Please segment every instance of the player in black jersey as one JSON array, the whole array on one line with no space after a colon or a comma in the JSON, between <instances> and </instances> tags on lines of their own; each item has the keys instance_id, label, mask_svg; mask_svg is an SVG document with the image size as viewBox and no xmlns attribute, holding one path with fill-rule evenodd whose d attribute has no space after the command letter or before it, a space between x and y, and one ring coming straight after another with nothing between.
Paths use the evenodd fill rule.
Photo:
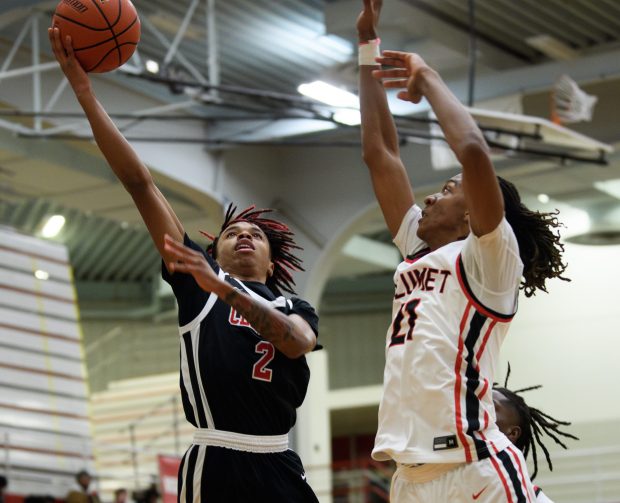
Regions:
<instances>
[{"instance_id":1,"label":"player in black jersey","mask_svg":"<svg viewBox=\"0 0 620 503\"><path fill-rule=\"evenodd\" d=\"M264 216L265 210L248 209L238 214L230 207L221 231L207 253L188 237L176 215L154 183L148 170L113 123L93 93L89 78L74 57L70 39L62 42L58 29L49 29L49 35L54 53L90 123L96 141L111 168L133 199L164 261L163 278L171 284L179 305L179 332L181 340L181 394L186 417L197 428L193 443L184 456L179 475L179 501L218 503L272 502L293 503L317 502L317 498L308 484L299 458L288 446L288 434L296 419L296 409L303 402L309 379L309 369L303 355L316 347L318 318L313 308L303 300L281 296L281 289L292 292L293 283L290 271L299 268L300 262L292 253L296 247L286 226Z\"/></svg>"}]
</instances>

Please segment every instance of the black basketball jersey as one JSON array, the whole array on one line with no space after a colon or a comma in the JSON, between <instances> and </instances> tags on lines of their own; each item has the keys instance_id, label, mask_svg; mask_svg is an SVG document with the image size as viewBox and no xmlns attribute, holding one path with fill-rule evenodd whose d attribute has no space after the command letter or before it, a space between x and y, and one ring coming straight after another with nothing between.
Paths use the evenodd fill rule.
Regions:
<instances>
[{"instance_id":1,"label":"black basketball jersey","mask_svg":"<svg viewBox=\"0 0 620 503\"><path fill-rule=\"evenodd\" d=\"M310 373L305 357L290 359L261 337L233 308L199 286L191 275L182 273L169 274L165 266L161 268L163 277L172 287L178 303L181 363L180 385L184 410L187 420L196 427L215 429L253 435L279 435L288 433L296 421L296 408L302 404L308 385ZM282 296L277 297L266 285L258 282L243 282L229 276L204 250L185 235L183 244L203 253L218 276L258 301L267 304L285 314L295 313L305 319L318 337L318 316L309 303L297 298L287 299Z\"/></svg>"}]
</instances>

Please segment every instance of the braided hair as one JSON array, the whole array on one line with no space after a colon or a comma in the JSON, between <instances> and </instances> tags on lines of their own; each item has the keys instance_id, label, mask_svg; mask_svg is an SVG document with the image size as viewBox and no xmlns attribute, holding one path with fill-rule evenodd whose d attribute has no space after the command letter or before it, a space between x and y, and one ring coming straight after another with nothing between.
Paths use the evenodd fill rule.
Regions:
<instances>
[{"instance_id":1,"label":"braided hair","mask_svg":"<svg viewBox=\"0 0 620 503\"><path fill-rule=\"evenodd\" d=\"M510 371L510 366L508 363L508 369L503 388L494 383L493 389L499 392L509 401L510 405L517 414L520 422L521 434L515 442L515 446L521 450L526 459L531 448L534 466L534 471L531 479L534 479L538 471L536 444L542 449L545 455L549 469L554 470L549 453L541 438L545 434L553 439L557 444L566 449L568 448L559 437L564 437L579 440L577 436L559 430L559 426L570 426L570 422L559 420L527 404L520 394L524 392L541 388L542 384L515 390L511 390L507 388Z\"/></svg>"},{"instance_id":2,"label":"braided hair","mask_svg":"<svg viewBox=\"0 0 620 503\"><path fill-rule=\"evenodd\" d=\"M302 261L293 254L292 250L299 250L303 249L296 244L293 238L294 234L287 225L274 219L266 218L262 215L274 211L270 209L255 209L254 204L235 215L238 208L231 203L228 207L219 234L216 236L200 231L213 242L207 246L207 251L213 258L217 260L217 244L221 235L227 227L241 221L248 222L257 226L265 233L270 246L271 259L274 265L273 274L267 278L266 285L275 295L280 295L280 289L295 295L294 287L295 283L292 276L291 271L303 271Z\"/></svg>"},{"instance_id":3,"label":"braided hair","mask_svg":"<svg viewBox=\"0 0 620 503\"><path fill-rule=\"evenodd\" d=\"M499 185L503 194L506 218L513 230L518 242L521 259L524 265L523 278L520 288L524 290L526 297L534 296L537 289L547 292L546 280L552 278L558 278L565 281L571 280L562 276L567 266L562 261L563 245L560 241L560 234L552 230L562 226L557 217L558 211L552 212L542 212L529 210L522 202L519 194L514 184L498 176Z\"/></svg>"}]
</instances>

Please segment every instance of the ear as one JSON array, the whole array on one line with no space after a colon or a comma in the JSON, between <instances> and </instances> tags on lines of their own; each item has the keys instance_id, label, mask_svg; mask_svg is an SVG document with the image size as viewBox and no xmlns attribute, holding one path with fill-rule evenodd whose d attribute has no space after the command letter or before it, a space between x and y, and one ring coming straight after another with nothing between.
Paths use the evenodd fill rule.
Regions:
<instances>
[{"instance_id":1,"label":"ear","mask_svg":"<svg viewBox=\"0 0 620 503\"><path fill-rule=\"evenodd\" d=\"M267 278L270 278L273 274L275 268L275 264L271 261L269 263L267 274Z\"/></svg>"},{"instance_id":2,"label":"ear","mask_svg":"<svg viewBox=\"0 0 620 503\"><path fill-rule=\"evenodd\" d=\"M465 223L469 226L469 211L465 211L463 218Z\"/></svg>"},{"instance_id":3,"label":"ear","mask_svg":"<svg viewBox=\"0 0 620 503\"><path fill-rule=\"evenodd\" d=\"M511 427L510 427L506 435L513 444L515 444L520 437L522 432L521 428L518 426L513 426Z\"/></svg>"}]
</instances>

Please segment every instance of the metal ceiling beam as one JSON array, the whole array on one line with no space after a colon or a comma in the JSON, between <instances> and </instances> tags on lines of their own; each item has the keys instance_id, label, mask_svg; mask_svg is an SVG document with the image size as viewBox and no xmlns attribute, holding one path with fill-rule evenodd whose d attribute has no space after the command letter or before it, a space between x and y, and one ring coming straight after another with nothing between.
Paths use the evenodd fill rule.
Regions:
<instances>
[{"instance_id":1,"label":"metal ceiling beam","mask_svg":"<svg viewBox=\"0 0 620 503\"><path fill-rule=\"evenodd\" d=\"M123 248L132 237L136 230L130 230L119 225L120 232L115 235L110 245L105 248L105 255L101 256L95 263L92 263L88 271L85 275L85 280L93 280L107 277L105 273L108 273L112 264Z\"/></svg>"},{"instance_id":2,"label":"metal ceiling beam","mask_svg":"<svg viewBox=\"0 0 620 503\"><path fill-rule=\"evenodd\" d=\"M90 229L83 229L86 236L75 249L75 252L72 256L72 263L80 276L88 273L85 267L88 258L91 254L96 253L97 249L101 246L101 242L106 239L108 233L114 229L118 224L112 220L103 221L100 219L95 219L96 225L92 225Z\"/></svg>"},{"instance_id":3,"label":"metal ceiling beam","mask_svg":"<svg viewBox=\"0 0 620 503\"><path fill-rule=\"evenodd\" d=\"M169 46L167 53L163 60L163 67L167 66L172 60L177 53L180 44L189 26L195 11L199 4L200 0L191 0L191 3L188 7L186 13L180 26L173 40Z\"/></svg>"},{"instance_id":4,"label":"metal ceiling beam","mask_svg":"<svg viewBox=\"0 0 620 503\"><path fill-rule=\"evenodd\" d=\"M32 46L31 50L32 60L32 66L36 68L40 67L40 53L41 49L40 45L39 28L39 14L35 13L32 17L32 27L31 31L32 39ZM33 110L36 112L41 112L42 106L41 71L33 72ZM35 117L34 124L34 131L41 131L42 127L42 121L40 117Z\"/></svg>"},{"instance_id":5,"label":"metal ceiling beam","mask_svg":"<svg viewBox=\"0 0 620 503\"><path fill-rule=\"evenodd\" d=\"M141 241L137 242L136 245L125 253L125 259L122 265L116 268L115 279L122 280L128 279L139 265L144 262L146 258L156 252L152 241L150 237L144 237Z\"/></svg>"},{"instance_id":6,"label":"metal ceiling beam","mask_svg":"<svg viewBox=\"0 0 620 503\"><path fill-rule=\"evenodd\" d=\"M141 267L134 267L133 272L128 275L128 281L135 281L147 275L150 276L159 274L161 261L161 257L157 251L157 253L153 251L154 252L142 258ZM154 244L151 242L150 246L153 247L150 249L154 250Z\"/></svg>"},{"instance_id":7,"label":"metal ceiling beam","mask_svg":"<svg viewBox=\"0 0 620 503\"><path fill-rule=\"evenodd\" d=\"M450 26L454 29L458 30L466 34L470 30L466 23L447 15L440 9L436 6L423 0L403 0L408 4ZM490 37L487 34L477 31L476 36L479 40L483 41L492 46L499 49L522 62L532 62L531 56L523 52L512 47L505 42L501 40Z\"/></svg>"},{"instance_id":8,"label":"metal ceiling beam","mask_svg":"<svg viewBox=\"0 0 620 503\"><path fill-rule=\"evenodd\" d=\"M57 164L67 168L99 178L106 181L116 181L115 175L111 172L104 159L90 154L63 142L52 142L34 141L30 139L16 136L0 129L0 148L13 152L18 156L37 159ZM28 128L14 127L15 132L31 135L32 131ZM4 123L7 128L20 125L0 119L0 123Z\"/></svg>"},{"instance_id":9,"label":"metal ceiling beam","mask_svg":"<svg viewBox=\"0 0 620 503\"><path fill-rule=\"evenodd\" d=\"M180 64L197 80L202 83L206 83L208 81L204 76L180 51L176 56ZM147 17L143 17L141 20L143 26L153 34L162 45L166 48L170 47L171 43L165 35L159 31L159 30Z\"/></svg>"},{"instance_id":10,"label":"metal ceiling beam","mask_svg":"<svg viewBox=\"0 0 620 503\"><path fill-rule=\"evenodd\" d=\"M0 82L4 79L4 74L7 70L11 64L29 29L31 29L32 23L32 16L24 25L18 34L1 67L0 68Z\"/></svg>"},{"instance_id":11,"label":"metal ceiling beam","mask_svg":"<svg viewBox=\"0 0 620 503\"><path fill-rule=\"evenodd\" d=\"M119 223L115 222L115 225L107 225L106 229L105 242L103 242L92 250L82 261L80 268L82 272L81 277L87 279L95 279L97 276L96 272L100 269L98 267L99 262L109 254L113 252L107 243L116 243L117 241L121 242L121 237L124 230Z\"/></svg>"},{"instance_id":12,"label":"metal ceiling beam","mask_svg":"<svg viewBox=\"0 0 620 503\"><path fill-rule=\"evenodd\" d=\"M207 47L207 63L209 83L213 85L218 85L221 83L219 57L219 46L217 32L217 19L216 4L215 0L206 0L206 15Z\"/></svg>"}]
</instances>

